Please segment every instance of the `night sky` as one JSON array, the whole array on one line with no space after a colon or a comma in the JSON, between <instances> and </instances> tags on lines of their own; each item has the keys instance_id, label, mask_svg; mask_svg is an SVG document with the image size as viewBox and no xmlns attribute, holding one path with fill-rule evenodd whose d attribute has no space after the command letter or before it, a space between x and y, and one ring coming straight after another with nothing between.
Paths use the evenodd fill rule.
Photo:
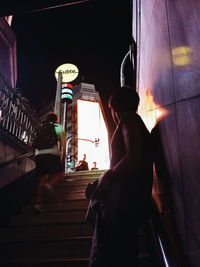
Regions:
<instances>
[{"instance_id":1,"label":"night sky","mask_svg":"<svg viewBox=\"0 0 200 267\"><path fill-rule=\"evenodd\" d=\"M131 42L131 1L127 0L118 1L112 0L102 1L99 0L77 5L70 6L32 13L14 16L12 24L12 27L17 37L17 49L18 77L17 86L30 101L37 111L52 101L54 101L56 89L56 82L54 72L59 65L66 63L71 63L76 65L79 69L79 76L73 83L74 85L83 82L95 84L96 88L99 92L103 102L106 102L111 91L117 86L119 86L119 74L121 62L128 50Z\"/></svg>"}]
</instances>

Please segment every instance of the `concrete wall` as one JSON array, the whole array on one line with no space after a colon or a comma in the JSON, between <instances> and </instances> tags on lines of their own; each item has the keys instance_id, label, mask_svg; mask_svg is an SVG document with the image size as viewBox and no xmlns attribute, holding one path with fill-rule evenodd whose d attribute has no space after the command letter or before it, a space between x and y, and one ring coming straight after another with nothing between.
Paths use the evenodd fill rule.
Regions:
<instances>
[{"instance_id":1,"label":"concrete wall","mask_svg":"<svg viewBox=\"0 0 200 267\"><path fill-rule=\"evenodd\" d=\"M198 267L200 256L200 229L199 225L200 217L200 124L199 120L200 108L200 17L200 0L140 0L140 15L136 20L135 11L133 11L133 23L137 22L137 26L133 28L133 36L137 36L137 42L139 47L138 60L138 89L141 99L141 103L139 111L150 130L154 127L156 121L160 121L159 126L161 133L161 137L167 168L169 172L169 182L172 192L173 202L177 225L184 251L190 263L190 267ZM136 35L136 28L138 31Z\"/></svg>"},{"instance_id":2,"label":"concrete wall","mask_svg":"<svg viewBox=\"0 0 200 267\"><path fill-rule=\"evenodd\" d=\"M13 163L8 166L2 167L4 168L0 168L0 189L12 182L22 175L31 170L35 167L35 165L34 161L28 158L27 158L17 162ZM24 153L22 153L22 152L1 141L0 142L0 162L4 162L5 161L10 160Z\"/></svg>"},{"instance_id":3,"label":"concrete wall","mask_svg":"<svg viewBox=\"0 0 200 267\"><path fill-rule=\"evenodd\" d=\"M8 85L9 86L13 88L16 86L17 74L17 69L16 48L16 37L14 33L5 18L0 18L0 59L1 57L0 64L0 71L2 75L3 75Z\"/></svg>"}]
</instances>

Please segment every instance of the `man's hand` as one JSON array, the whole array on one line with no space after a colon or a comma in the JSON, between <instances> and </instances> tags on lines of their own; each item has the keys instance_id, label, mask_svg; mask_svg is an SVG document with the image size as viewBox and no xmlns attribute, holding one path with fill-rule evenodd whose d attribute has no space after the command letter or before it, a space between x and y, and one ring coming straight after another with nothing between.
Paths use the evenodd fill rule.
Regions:
<instances>
[{"instance_id":1,"label":"man's hand","mask_svg":"<svg viewBox=\"0 0 200 267\"><path fill-rule=\"evenodd\" d=\"M100 176L98 184L92 195L92 198L99 199L97 200L101 200L105 199L106 196L110 188L111 188L112 182L111 178L112 174L112 170L111 169L109 170Z\"/></svg>"}]
</instances>

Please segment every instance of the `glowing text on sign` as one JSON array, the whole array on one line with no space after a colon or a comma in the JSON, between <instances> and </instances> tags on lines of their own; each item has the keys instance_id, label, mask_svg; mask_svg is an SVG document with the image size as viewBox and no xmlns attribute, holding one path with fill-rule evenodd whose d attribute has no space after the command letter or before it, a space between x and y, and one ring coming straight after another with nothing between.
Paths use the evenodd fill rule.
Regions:
<instances>
[{"instance_id":1,"label":"glowing text on sign","mask_svg":"<svg viewBox=\"0 0 200 267\"><path fill-rule=\"evenodd\" d=\"M76 79L79 73L79 71L77 67L74 64L68 63L60 65L57 69L56 68L55 75L56 79L58 79L58 74L61 73L62 75L62 82L70 82Z\"/></svg>"}]
</instances>

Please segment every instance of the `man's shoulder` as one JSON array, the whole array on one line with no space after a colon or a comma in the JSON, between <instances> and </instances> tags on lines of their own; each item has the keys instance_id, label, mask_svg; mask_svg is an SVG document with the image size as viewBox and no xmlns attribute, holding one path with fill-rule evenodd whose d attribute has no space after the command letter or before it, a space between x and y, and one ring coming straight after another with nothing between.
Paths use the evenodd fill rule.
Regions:
<instances>
[{"instance_id":1,"label":"man's shoulder","mask_svg":"<svg viewBox=\"0 0 200 267\"><path fill-rule=\"evenodd\" d=\"M128 124L132 124L137 121L140 120L140 116L139 115L132 111L124 113L121 117L120 123L121 125Z\"/></svg>"}]
</instances>

